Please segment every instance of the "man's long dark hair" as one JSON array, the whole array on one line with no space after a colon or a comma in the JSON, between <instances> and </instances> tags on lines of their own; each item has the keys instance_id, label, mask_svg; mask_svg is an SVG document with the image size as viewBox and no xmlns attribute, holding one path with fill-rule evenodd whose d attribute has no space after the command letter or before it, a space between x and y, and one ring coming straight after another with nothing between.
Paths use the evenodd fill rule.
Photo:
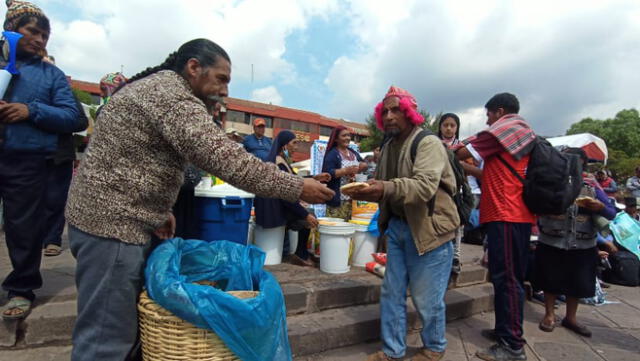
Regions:
<instances>
[{"instance_id":1,"label":"man's long dark hair","mask_svg":"<svg viewBox=\"0 0 640 361\"><path fill-rule=\"evenodd\" d=\"M201 38L192 40L184 44L175 52L170 54L163 63L157 66L148 68L130 78L127 83L131 83L162 70L172 70L178 73L182 73L189 59L196 58L203 67L213 66L220 56L231 63L230 58L223 48L211 40Z\"/></svg>"}]
</instances>

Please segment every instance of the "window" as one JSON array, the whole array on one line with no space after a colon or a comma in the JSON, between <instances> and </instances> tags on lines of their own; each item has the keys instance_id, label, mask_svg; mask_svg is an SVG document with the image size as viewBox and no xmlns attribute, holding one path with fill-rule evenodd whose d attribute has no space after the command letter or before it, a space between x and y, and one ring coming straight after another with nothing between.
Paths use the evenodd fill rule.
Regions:
<instances>
[{"instance_id":1,"label":"window","mask_svg":"<svg viewBox=\"0 0 640 361\"><path fill-rule=\"evenodd\" d=\"M325 136L330 136L333 129L332 127L326 126L320 126L320 135Z\"/></svg>"},{"instance_id":2,"label":"window","mask_svg":"<svg viewBox=\"0 0 640 361\"><path fill-rule=\"evenodd\" d=\"M234 122L239 123L244 123L245 113L243 112L236 111L232 110L228 110L226 114L226 121Z\"/></svg>"},{"instance_id":3,"label":"window","mask_svg":"<svg viewBox=\"0 0 640 361\"><path fill-rule=\"evenodd\" d=\"M289 120L281 118L277 118L276 117L275 122L277 128L285 129L289 129L291 128L291 124Z\"/></svg>"},{"instance_id":4,"label":"window","mask_svg":"<svg viewBox=\"0 0 640 361\"><path fill-rule=\"evenodd\" d=\"M306 132L310 132L310 127L308 123L306 123L299 121L291 121L291 130L294 130Z\"/></svg>"}]
</instances>

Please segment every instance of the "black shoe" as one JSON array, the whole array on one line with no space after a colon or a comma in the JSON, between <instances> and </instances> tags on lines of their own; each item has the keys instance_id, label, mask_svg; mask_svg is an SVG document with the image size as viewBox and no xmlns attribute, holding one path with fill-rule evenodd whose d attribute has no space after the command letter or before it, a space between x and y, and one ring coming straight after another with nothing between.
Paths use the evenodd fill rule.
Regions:
<instances>
[{"instance_id":1,"label":"black shoe","mask_svg":"<svg viewBox=\"0 0 640 361\"><path fill-rule=\"evenodd\" d=\"M479 350L476 352L476 356L481 359L487 361L518 361L527 360L524 348L518 349L520 350L515 350L501 342L500 342L485 350Z\"/></svg>"}]
</instances>

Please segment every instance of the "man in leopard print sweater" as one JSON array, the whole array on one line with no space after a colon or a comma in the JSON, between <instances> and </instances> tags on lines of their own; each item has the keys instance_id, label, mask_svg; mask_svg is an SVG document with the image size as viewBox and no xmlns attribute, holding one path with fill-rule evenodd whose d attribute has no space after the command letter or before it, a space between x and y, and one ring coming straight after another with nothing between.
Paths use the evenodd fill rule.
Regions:
<instances>
[{"instance_id":1,"label":"man in leopard print sweater","mask_svg":"<svg viewBox=\"0 0 640 361\"><path fill-rule=\"evenodd\" d=\"M313 179L303 179L281 171L272 163L264 163L227 138L222 130L213 121L211 114L216 98L227 96L230 79L230 60L225 51L216 44L206 39L197 39L186 43L162 64L131 78L128 84L116 93L100 113L92 140L70 191L66 214L69 225L70 248L77 261L76 280L78 292L78 316L74 330L72 360L124 360L134 347L137 335L136 301L143 284L143 268L148 246L153 235L163 238L172 237L176 222L170 212L183 180L183 171L186 163L191 163L233 185L262 197L282 198L288 201L304 200L311 203L322 203L334 196L331 191Z\"/></svg>"}]
</instances>

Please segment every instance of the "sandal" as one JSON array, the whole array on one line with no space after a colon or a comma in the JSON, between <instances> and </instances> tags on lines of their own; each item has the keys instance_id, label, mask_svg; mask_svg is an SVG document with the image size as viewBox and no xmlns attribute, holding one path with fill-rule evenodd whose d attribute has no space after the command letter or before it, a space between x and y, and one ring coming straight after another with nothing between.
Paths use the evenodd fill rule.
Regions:
<instances>
[{"instance_id":1,"label":"sandal","mask_svg":"<svg viewBox=\"0 0 640 361\"><path fill-rule=\"evenodd\" d=\"M5 307L3 311L2 316L4 320L12 320L23 319L30 313L31 309L32 302L24 297L17 296L11 298ZM14 309L20 311L19 313L13 313Z\"/></svg>"},{"instance_id":2,"label":"sandal","mask_svg":"<svg viewBox=\"0 0 640 361\"><path fill-rule=\"evenodd\" d=\"M61 254L62 253L62 249L60 246L53 244L49 244L45 247L44 252L44 256L57 256Z\"/></svg>"},{"instance_id":3,"label":"sandal","mask_svg":"<svg viewBox=\"0 0 640 361\"><path fill-rule=\"evenodd\" d=\"M561 323L562 326L582 336L587 337L591 337L592 335L591 331L585 326L583 325L570 323L566 318L564 318Z\"/></svg>"},{"instance_id":4,"label":"sandal","mask_svg":"<svg viewBox=\"0 0 640 361\"><path fill-rule=\"evenodd\" d=\"M539 325L539 329L545 332L552 332L554 329L556 325L556 323L554 322L549 325L549 324L544 323L544 319L540 321Z\"/></svg>"}]
</instances>

